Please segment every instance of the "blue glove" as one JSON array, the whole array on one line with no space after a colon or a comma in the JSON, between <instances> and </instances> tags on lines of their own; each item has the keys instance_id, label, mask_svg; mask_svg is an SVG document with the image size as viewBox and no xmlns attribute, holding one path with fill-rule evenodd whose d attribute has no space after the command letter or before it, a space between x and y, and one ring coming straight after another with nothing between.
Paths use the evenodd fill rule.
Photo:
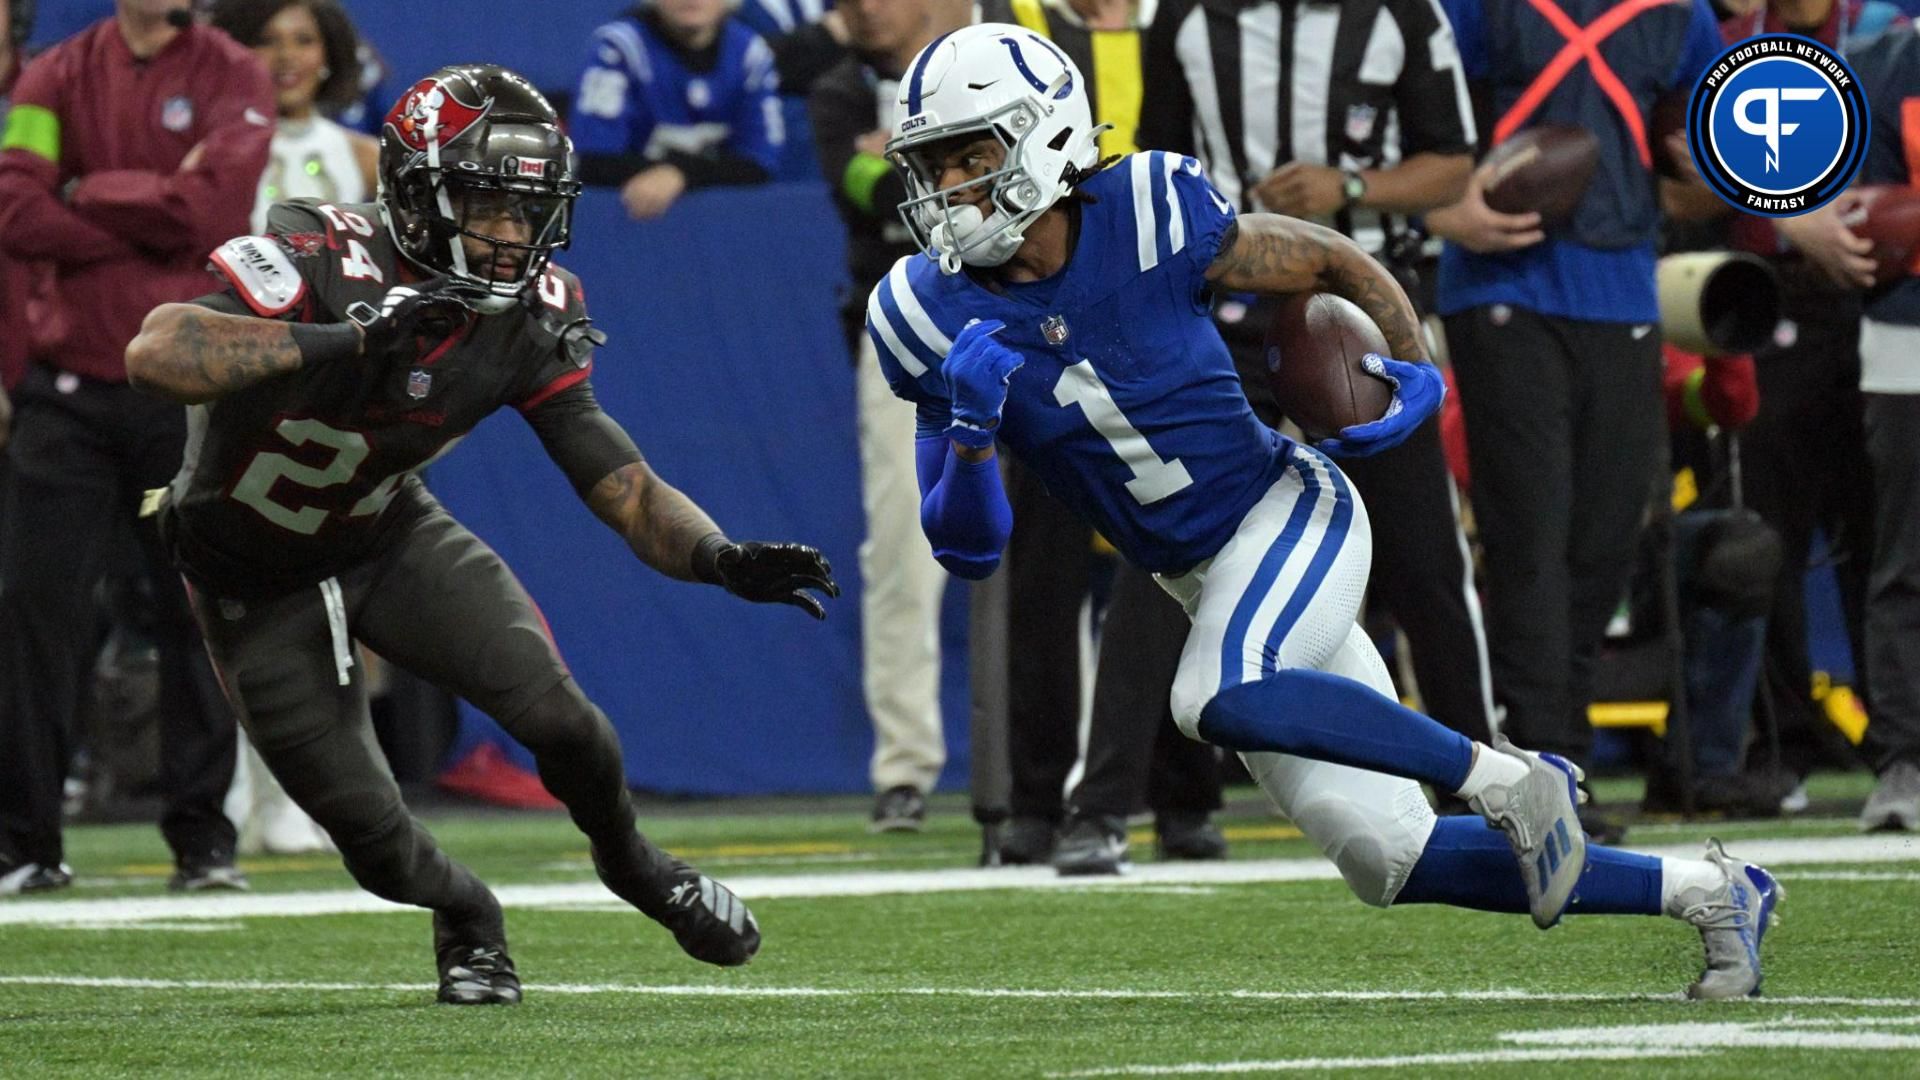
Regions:
<instances>
[{"instance_id":1,"label":"blue glove","mask_svg":"<svg viewBox=\"0 0 1920 1080\"><path fill-rule=\"evenodd\" d=\"M985 449L993 444L1007 395L1010 376L1025 363L1019 353L994 341L992 336L1005 327L999 319L973 322L961 331L948 354L944 367L952 410L952 422L946 433L952 440L971 449Z\"/></svg>"},{"instance_id":2,"label":"blue glove","mask_svg":"<svg viewBox=\"0 0 1920 1080\"><path fill-rule=\"evenodd\" d=\"M1402 362L1370 353L1361 358L1367 374L1387 380L1393 387L1393 398L1381 419L1365 424L1343 428L1338 435L1316 442L1315 447L1332 456L1365 457L1389 449L1406 440L1424 421L1437 412L1446 392L1445 382L1436 368L1428 364Z\"/></svg>"}]
</instances>

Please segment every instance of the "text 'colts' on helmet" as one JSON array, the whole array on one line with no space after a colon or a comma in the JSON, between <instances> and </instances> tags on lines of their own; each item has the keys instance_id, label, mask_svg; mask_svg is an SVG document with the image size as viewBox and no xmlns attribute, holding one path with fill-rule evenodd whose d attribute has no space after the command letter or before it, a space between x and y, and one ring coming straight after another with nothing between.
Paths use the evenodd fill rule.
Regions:
<instances>
[{"instance_id":1,"label":"text 'colts' on helmet","mask_svg":"<svg viewBox=\"0 0 1920 1080\"><path fill-rule=\"evenodd\" d=\"M952 274L963 265L994 266L1006 262L1022 244L1028 226L1069 191L1077 175L1097 165L1099 127L1093 123L1085 80L1070 59L1047 39L1018 25L982 23L938 37L916 56L900 83L895 130L886 152L903 168L910 197L900 210L921 249ZM980 177L942 188L938 166L925 151L991 135L1003 145L1006 157L1000 167ZM983 187L990 193L992 212L951 202L953 194Z\"/></svg>"},{"instance_id":2,"label":"text 'colts' on helmet","mask_svg":"<svg viewBox=\"0 0 1920 1080\"><path fill-rule=\"evenodd\" d=\"M398 251L421 269L472 285L470 305L482 313L508 310L546 267L553 251L569 246L572 205L580 190L572 145L549 101L522 76L496 65L466 64L443 67L415 83L390 110L382 130L379 160L381 210Z\"/></svg>"}]
</instances>

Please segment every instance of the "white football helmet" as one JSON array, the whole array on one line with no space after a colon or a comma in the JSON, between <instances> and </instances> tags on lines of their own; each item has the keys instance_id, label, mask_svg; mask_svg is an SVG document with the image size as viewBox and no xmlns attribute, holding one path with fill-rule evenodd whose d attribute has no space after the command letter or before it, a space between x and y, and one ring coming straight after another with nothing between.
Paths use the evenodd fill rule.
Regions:
<instances>
[{"instance_id":1,"label":"white football helmet","mask_svg":"<svg viewBox=\"0 0 1920 1080\"><path fill-rule=\"evenodd\" d=\"M920 248L948 273L957 273L962 265L993 266L1005 263L1023 243L1025 228L1068 192L1074 172L1093 168L1098 160L1098 134L1107 127L1094 125L1085 80L1068 57L1046 38L1015 24L982 23L938 37L917 55L901 82L894 136L886 153L904 170L910 198L899 209ZM922 152L936 144L989 133L1007 149L1003 164L983 176L941 189L937 162ZM983 186L990 191L992 212L949 202L953 194Z\"/></svg>"}]
</instances>

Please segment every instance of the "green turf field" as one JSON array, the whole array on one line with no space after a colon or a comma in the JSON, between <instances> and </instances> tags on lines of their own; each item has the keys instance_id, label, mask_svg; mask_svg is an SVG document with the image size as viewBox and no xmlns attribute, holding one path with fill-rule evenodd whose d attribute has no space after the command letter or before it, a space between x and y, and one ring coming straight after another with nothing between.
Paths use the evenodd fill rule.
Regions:
<instances>
[{"instance_id":1,"label":"green turf field","mask_svg":"<svg viewBox=\"0 0 1920 1080\"><path fill-rule=\"evenodd\" d=\"M1781 851L1785 924L1769 938L1767 998L1711 1005L1679 1000L1700 958L1696 934L1666 919L1575 919L1544 935L1522 919L1418 907L1382 912L1359 905L1284 824L1248 804L1227 820L1235 859L1213 867L1152 867L1146 832L1136 832L1137 871L1119 883L1063 887L1046 871L972 871L978 839L959 801L942 799L922 836L868 837L859 801L649 811L649 831L749 897L766 936L762 953L746 970L718 971L683 958L667 934L593 885L583 844L559 816L452 815L429 822L449 849L501 889L527 998L522 1007L461 1010L434 1005L425 913L371 911L326 858L249 861L252 896L168 898L163 847L151 826L88 827L68 836L79 886L56 900L0 900L0 1076L228 1074L1003 1077L1397 1071L1405 1075L1920 1077L1920 837L1862 844L1835 814L1762 825L1642 825L1635 843L1668 848L1720 832L1732 848ZM1859 777L1824 785L1835 812L1865 792Z\"/></svg>"}]
</instances>

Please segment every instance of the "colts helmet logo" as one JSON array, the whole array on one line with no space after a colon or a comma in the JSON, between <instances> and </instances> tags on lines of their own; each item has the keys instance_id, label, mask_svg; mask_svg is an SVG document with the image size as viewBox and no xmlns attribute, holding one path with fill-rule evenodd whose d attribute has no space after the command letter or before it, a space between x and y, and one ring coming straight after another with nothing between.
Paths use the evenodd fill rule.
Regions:
<instances>
[{"instance_id":1,"label":"colts helmet logo","mask_svg":"<svg viewBox=\"0 0 1920 1080\"><path fill-rule=\"evenodd\" d=\"M387 117L386 125L405 145L417 151L428 148L428 133L431 125L435 142L444 145L456 140L489 112L493 101L467 102L460 97L457 88L429 77L418 82L399 100Z\"/></svg>"}]
</instances>

